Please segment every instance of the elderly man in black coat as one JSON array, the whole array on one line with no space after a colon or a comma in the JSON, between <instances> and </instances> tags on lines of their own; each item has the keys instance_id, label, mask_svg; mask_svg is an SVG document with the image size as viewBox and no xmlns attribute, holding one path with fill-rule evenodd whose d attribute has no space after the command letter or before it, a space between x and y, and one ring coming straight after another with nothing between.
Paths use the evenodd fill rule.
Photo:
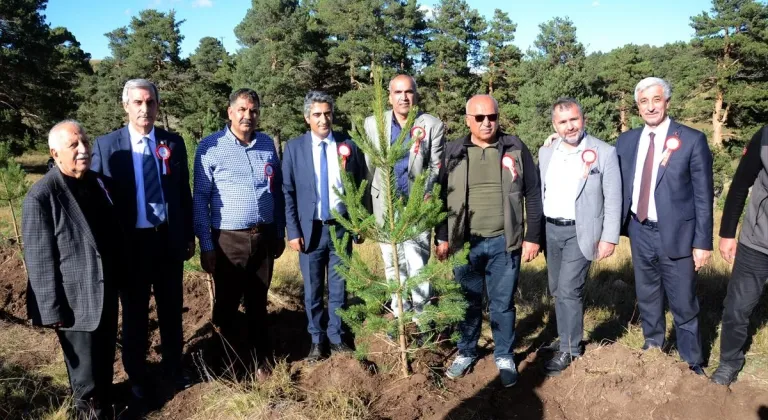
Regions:
<instances>
[{"instance_id":1,"label":"elderly man in black coat","mask_svg":"<svg viewBox=\"0 0 768 420\"><path fill-rule=\"evenodd\" d=\"M90 153L88 140L82 128L76 121L68 120L55 125L49 135L49 148L57 166L34 185L24 200L23 209L22 231L25 248L24 256L29 276L27 303L29 316L34 324L55 329L61 344L68 372L77 418L111 418L115 415L110 408L109 392L112 382L116 340L118 307L117 288L122 239L120 228L115 228L112 200L102 180L90 169Z\"/></svg>"}]
</instances>

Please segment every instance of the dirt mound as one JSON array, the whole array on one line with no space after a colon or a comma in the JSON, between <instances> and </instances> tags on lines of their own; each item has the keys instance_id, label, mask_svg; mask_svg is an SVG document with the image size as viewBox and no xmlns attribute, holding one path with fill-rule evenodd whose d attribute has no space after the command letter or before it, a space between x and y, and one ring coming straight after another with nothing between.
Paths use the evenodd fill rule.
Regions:
<instances>
[{"instance_id":1,"label":"dirt mound","mask_svg":"<svg viewBox=\"0 0 768 420\"><path fill-rule=\"evenodd\" d=\"M301 369L299 384L301 388L320 391L327 390L341 391L354 395L370 398L377 395L380 385L381 377L374 375L364 364L350 356L342 355L335 355L329 359L315 365L300 363Z\"/></svg>"},{"instance_id":2,"label":"dirt mound","mask_svg":"<svg viewBox=\"0 0 768 420\"><path fill-rule=\"evenodd\" d=\"M26 320L27 316L26 304L27 282L27 277L23 265L22 258L18 250L13 247L7 246L0 246L0 315L15 321L19 321Z\"/></svg>"}]
</instances>

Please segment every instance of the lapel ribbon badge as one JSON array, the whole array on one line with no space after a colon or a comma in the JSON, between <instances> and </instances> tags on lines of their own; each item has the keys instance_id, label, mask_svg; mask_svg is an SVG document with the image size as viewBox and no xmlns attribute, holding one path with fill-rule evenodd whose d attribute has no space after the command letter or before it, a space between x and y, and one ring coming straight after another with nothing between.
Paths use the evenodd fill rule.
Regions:
<instances>
[{"instance_id":1,"label":"lapel ribbon badge","mask_svg":"<svg viewBox=\"0 0 768 420\"><path fill-rule=\"evenodd\" d=\"M99 185L104 192L107 198L111 205L114 205L109 193L103 182L100 178L97 177L96 179Z\"/></svg>"},{"instance_id":2,"label":"lapel ribbon badge","mask_svg":"<svg viewBox=\"0 0 768 420\"><path fill-rule=\"evenodd\" d=\"M502 166L510 171L512 178L512 182L517 181L518 173L515 166L515 161L513 157L509 154L505 154L502 159Z\"/></svg>"},{"instance_id":3,"label":"lapel ribbon badge","mask_svg":"<svg viewBox=\"0 0 768 420\"><path fill-rule=\"evenodd\" d=\"M342 170L346 170L346 163L348 158L351 154L351 150L349 146L345 143L341 143L338 147L338 154L341 156L342 160Z\"/></svg>"},{"instance_id":4,"label":"lapel ribbon badge","mask_svg":"<svg viewBox=\"0 0 768 420\"><path fill-rule=\"evenodd\" d=\"M413 126L410 132L411 138L414 143L413 154L419 154L420 145L421 141L426 137L426 130L419 126Z\"/></svg>"},{"instance_id":5,"label":"lapel ribbon badge","mask_svg":"<svg viewBox=\"0 0 768 420\"><path fill-rule=\"evenodd\" d=\"M665 141L664 148L664 152L661 163L661 166L666 166L668 160L673 152L679 149L681 145L681 141L677 132L674 133L674 134L668 137Z\"/></svg>"},{"instance_id":6,"label":"lapel ribbon badge","mask_svg":"<svg viewBox=\"0 0 768 420\"><path fill-rule=\"evenodd\" d=\"M266 163L265 166L264 171L268 181L268 187L271 194L273 191L273 185L274 169L271 163Z\"/></svg>"},{"instance_id":7,"label":"lapel ribbon badge","mask_svg":"<svg viewBox=\"0 0 768 420\"><path fill-rule=\"evenodd\" d=\"M163 163L163 175L170 175L170 165L169 161L171 157L171 150L166 144L162 143L162 144L158 145L156 149L156 154L158 158L162 159Z\"/></svg>"},{"instance_id":8,"label":"lapel ribbon badge","mask_svg":"<svg viewBox=\"0 0 768 420\"><path fill-rule=\"evenodd\" d=\"M581 157L584 163L584 169L583 178L585 179L587 178L592 165L596 162L597 158L597 152L592 149L587 149L582 152Z\"/></svg>"}]
</instances>

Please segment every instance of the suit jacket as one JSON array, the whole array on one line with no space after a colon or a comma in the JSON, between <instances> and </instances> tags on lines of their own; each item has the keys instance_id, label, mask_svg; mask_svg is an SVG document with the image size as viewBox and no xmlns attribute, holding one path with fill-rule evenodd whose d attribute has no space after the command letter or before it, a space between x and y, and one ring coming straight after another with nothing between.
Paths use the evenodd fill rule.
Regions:
<instances>
[{"instance_id":1,"label":"suit jacket","mask_svg":"<svg viewBox=\"0 0 768 420\"><path fill-rule=\"evenodd\" d=\"M655 193L654 194L658 219L659 230L664 250L670 258L680 258L692 255L692 248L708 250L713 249L713 202L714 198L713 185L712 155L708 146L706 136L701 132L671 119L668 134L661 140L666 142L667 137L676 133L682 144L677 151L672 152L666 165L660 165L658 169ZM629 221L639 141L643 127L620 134L616 146L622 176L623 188L622 223L624 234Z\"/></svg>"},{"instance_id":2,"label":"suit jacket","mask_svg":"<svg viewBox=\"0 0 768 420\"><path fill-rule=\"evenodd\" d=\"M594 260L597 256L597 244L602 241L618 244L620 235L622 198L621 176L616 151L614 147L588 134L583 140L586 149L591 149L597 152L597 161L593 163L587 178L583 178L583 174L573 174L582 178L578 186L578 193L575 205L577 242L581 251L588 260ZM543 198L546 191L546 176L550 161L555 149L555 143L550 147L540 147L539 152L539 167Z\"/></svg>"},{"instance_id":3,"label":"suit jacket","mask_svg":"<svg viewBox=\"0 0 768 420\"><path fill-rule=\"evenodd\" d=\"M27 297L28 315L34 325L49 325L61 322L66 330L81 331L94 331L99 325L104 302L104 269L96 241L87 221L58 168L54 168L32 186L23 203L22 232L25 248L24 257L28 272L28 293Z\"/></svg>"},{"instance_id":4,"label":"suit jacket","mask_svg":"<svg viewBox=\"0 0 768 420\"><path fill-rule=\"evenodd\" d=\"M419 126L425 129L426 135L419 145L419 153L414 153L414 147L410 147L408 166L409 186L411 186L414 179L427 169L429 173L426 184L426 191L431 192L433 186L437 179L441 162L443 158L445 142L444 137L444 124L438 119L431 115L423 113L414 120L414 126ZM379 225L383 223L384 204L380 198L381 180L382 173L378 168L374 168L366 155L366 160L369 175L373 176L371 187L371 195L373 212ZM376 148L380 147L379 133L375 116L370 116L365 119L364 126L365 132ZM385 138L388 145L391 137L391 131L393 115L393 110L384 112L385 130Z\"/></svg>"},{"instance_id":5,"label":"suit jacket","mask_svg":"<svg viewBox=\"0 0 768 420\"><path fill-rule=\"evenodd\" d=\"M163 195L167 205L167 218L169 237L168 247L172 255L182 262L187 256L187 244L194 241L192 196L189 181L187 153L183 139L178 135L155 127L155 138L158 143L165 142L171 150L170 173L161 177ZM134 232L137 216L136 186L129 130L127 126L104 136L97 138L93 146L91 169L99 173L109 180L113 188L112 192L114 203L118 210L118 218L126 232Z\"/></svg>"},{"instance_id":6,"label":"suit jacket","mask_svg":"<svg viewBox=\"0 0 768 420\"><path fill-rule=\"evenodd\" d=\"M282 165L283 181L283 191L285 198L286 225L288 241L302 237L306 248L311 242L312 226L318 200L316 193L311 132L306 133L287 142L284 148ZM366 178L365 157L349 137L341 133L334 132L333 137L338 145L345 143L351 148L351 154L346 163L346 172L351 175L358 184Z\"/></svg>"}]
</instances>

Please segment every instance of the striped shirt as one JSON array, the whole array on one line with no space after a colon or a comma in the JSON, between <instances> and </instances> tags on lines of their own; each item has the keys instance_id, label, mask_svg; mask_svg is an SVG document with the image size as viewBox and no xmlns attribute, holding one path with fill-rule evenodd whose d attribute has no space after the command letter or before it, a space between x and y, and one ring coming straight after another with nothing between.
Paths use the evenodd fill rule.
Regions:
<instances>
[{"instance_id":1,"label":"striped shirt","mask_svg":"<svg viewBox=\"0 0 768 420\"><path fill-rule=\"evenodd\" d=\"M211 229L234 230L249 228L259 223L276 223L278 238L284 238L285 220L282 187L281 165L273 141L267 134L255 132L249 145L243 145L227 126L223 129L203 139L197 147L194 166L194 194L193 201L195 234L199 238L201 251L205 252L214 250ZM271 181L268 174L272 172Z\"/></svg>"}]
</instances>

